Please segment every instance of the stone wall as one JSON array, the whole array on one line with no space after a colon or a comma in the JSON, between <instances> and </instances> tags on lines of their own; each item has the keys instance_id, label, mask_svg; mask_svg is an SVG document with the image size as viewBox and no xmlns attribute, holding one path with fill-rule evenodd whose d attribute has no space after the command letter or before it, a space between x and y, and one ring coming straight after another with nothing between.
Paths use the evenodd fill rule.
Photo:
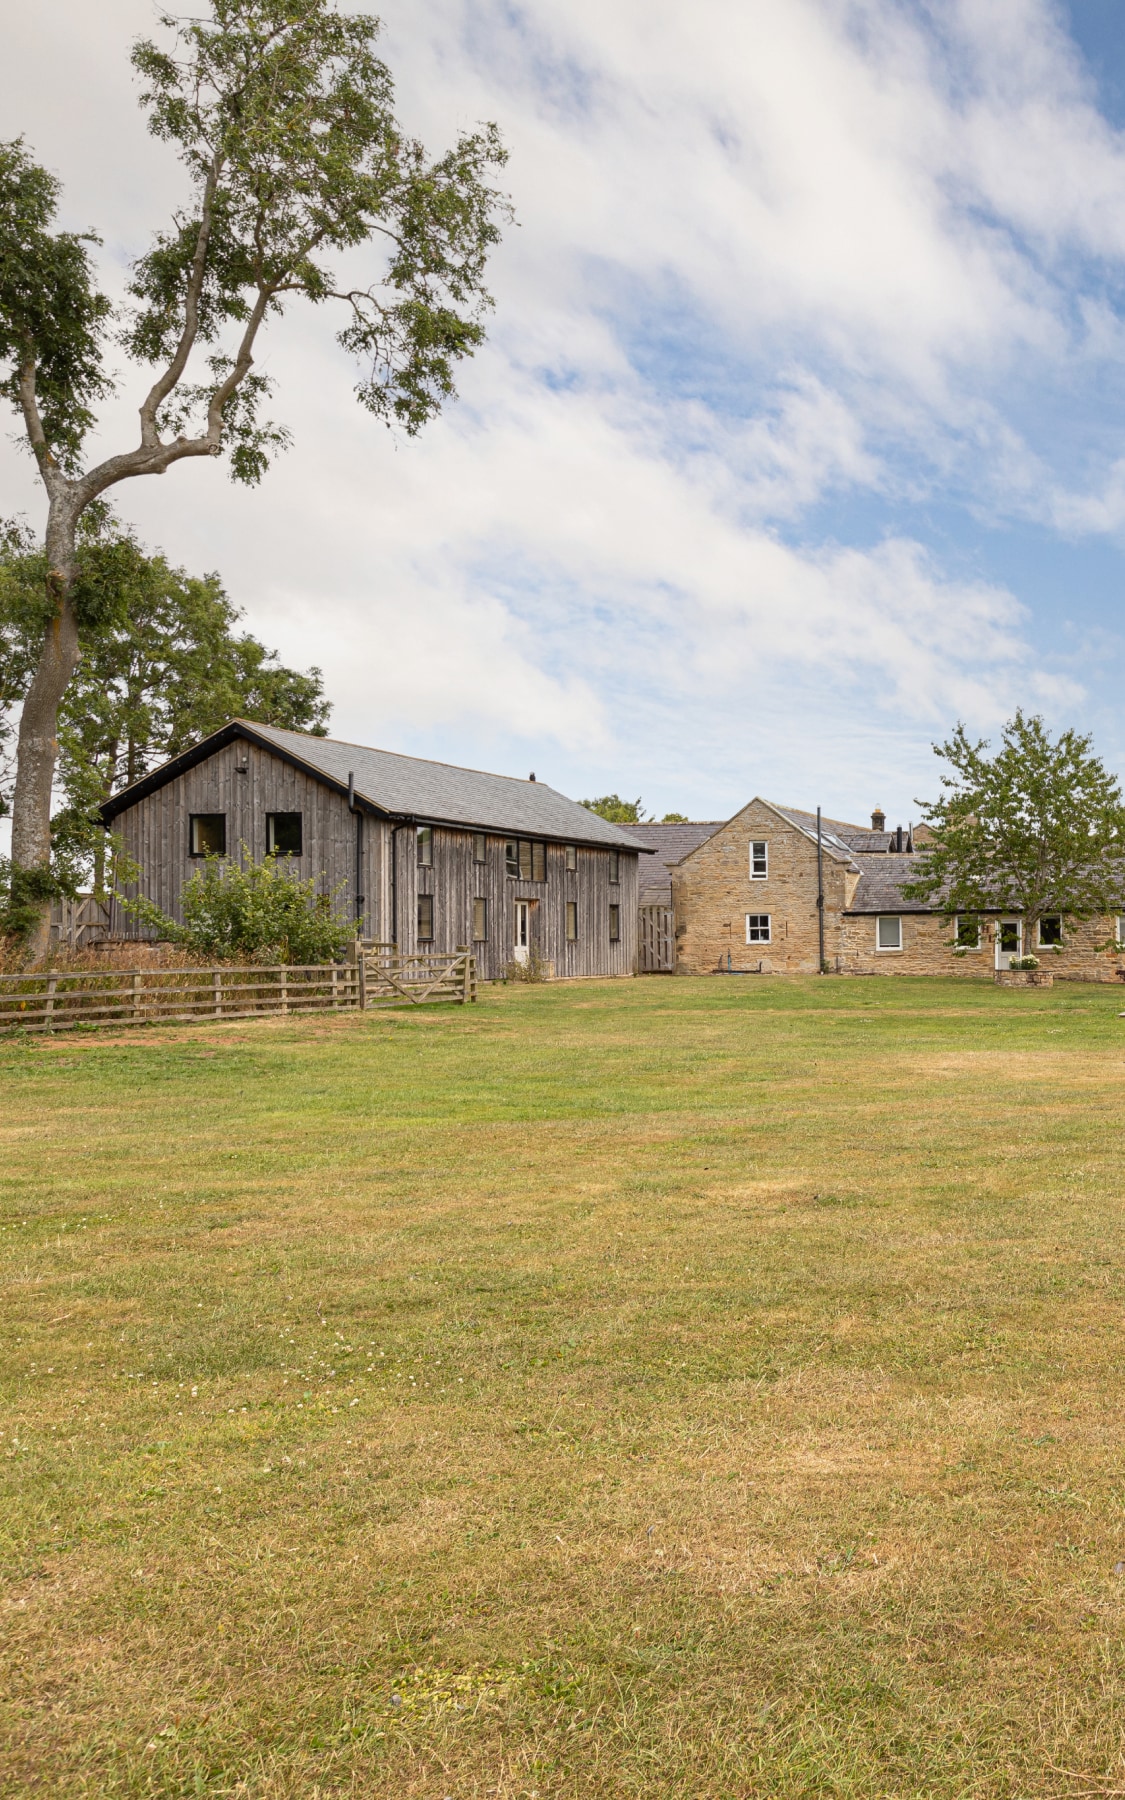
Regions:
<instances>
[{"instance_id":1,"label":"stone wall","mask_svg":"<svg viewBox=\"0 0 1125 1800\"><path fill-rule=\"evenodd\" d=\"M817 846L764 802L753 801L671 872L676 930L676 971L681 974L704 974L728 967L766 973L815 973L818 967ZM842 914L858 880L826 849L824 853L825 953L831 967L840 951ZM746 914L770 915L771 943L746 944ZM768 845L767 879L750 879L750 844L763 839Z\"/></svg>"},{"instance_id":2,"label":"stone wall","mask_svg":"<svg viewBox=\"0 0 1125 1800\"><path fill-rule=\"evenodd\" d=\"M939 975L991 979L995 970L995 921L982 920L981 945L977 950L957 951L952 944L953 922L942 916L901 914L902 951L876 950L876 917L869 915L845 915L840 935L839 972L859 974ZM1056 979L1115 980L1118 968L1125 969L1125 957L1099 952L1097 947L1114 936L1114 919L1081 922L1071 930L1061 950L1025 944L1025 953L1038 955L1041 967L1053 973Z\"/></svg>"}]
</instances>

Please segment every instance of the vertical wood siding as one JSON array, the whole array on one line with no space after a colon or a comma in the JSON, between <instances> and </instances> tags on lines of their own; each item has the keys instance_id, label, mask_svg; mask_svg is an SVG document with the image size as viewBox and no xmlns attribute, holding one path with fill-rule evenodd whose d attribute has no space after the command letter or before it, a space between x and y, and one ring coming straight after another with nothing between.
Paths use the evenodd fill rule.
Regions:
<instances>
[{"instance_id":1,"label":"vertical wood siding","mask_svg":"<svg viewBox=\"0 0 1125 1800\"><path fill-rule=\"evenodd\" d=\"M506 875L505 837L487 833L485 863L473 862L473 831L433 827L433 867L418 868L416 827L364 817L364 936L396 942L405 953L417 950L417 897L422 892L434 896L434 951L472 947L482 979L498 978L514 957L516 899L531 901L531 943L560 977L627 975L637 972L638 853L623 848L619 853L619 883L609 883L610 852L579 846L576 871L566 871L565 845L546 843L546 881L526 881ZM293 863L303 878L316 877L318 893L334 894L338 911L351 920L355 915L356 821L342 796L257 745L236 741L120 814L113 827L142 871L140 890L169 916L180 921L183 885L203 862L189 856L189 820L192 813L225 813L228 855L236 857L243 843L255 861L266 853L266 813L301 812L304 850ZM115 935L138 937L152 935L114 902L111 929ZM473 943L473 900L487 900L488 941ZM566 942L566 901L578 903L578 940ZM619 906L620 941L609 941L609 906Z\"/></svg>"}]
</instances>

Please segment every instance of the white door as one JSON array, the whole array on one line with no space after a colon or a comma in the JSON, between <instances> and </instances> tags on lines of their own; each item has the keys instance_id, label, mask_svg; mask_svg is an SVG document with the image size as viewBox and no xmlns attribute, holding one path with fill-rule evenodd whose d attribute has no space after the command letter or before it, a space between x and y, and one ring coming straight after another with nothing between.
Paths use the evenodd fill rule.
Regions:
<instances>
[{"instance_id":1,"label":"white door","mask_svg":"<svg viewBox=\"0 0 1125 1800\"><path fill-rule=\"evenodd\" d=\"M1022 921L1017 918L1008 918L997 921L995 944L995 966L997 970L1007 970L1013 957L1018 958L1022 957Z\"/></svg>"},{"instance_id":2,"label":"white door","mask_svg":"<svg viewBox=\"0 0 1125 1800\"><path fill-rule=\"evenodd\" d=\"M527 963L529 954L529 934L530 902L518 900L514 904L514 961L521 963Z\"/></svg>"}]
</instances>

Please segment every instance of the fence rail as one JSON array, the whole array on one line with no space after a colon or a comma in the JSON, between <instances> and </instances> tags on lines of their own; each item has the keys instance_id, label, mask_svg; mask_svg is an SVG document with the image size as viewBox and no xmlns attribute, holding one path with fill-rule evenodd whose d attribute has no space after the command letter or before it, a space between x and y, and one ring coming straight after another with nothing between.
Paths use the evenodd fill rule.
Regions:
<instances>
[{"instance_id":1,"label":"fence rail","mask_svg":"<svg viewBox=\"0 0 1125 1800\"><path fill-rule=\"evenodd\" d=\"M400 956L391 946L362 949L354 961L337 965L293 965L130 970L56 971L35 975L0 975L0 1031L48 1032L83 1026L116 1026L162 1022L203 1022L269 1015L288 1015L440 1001L464 1003L476 1000L475 960L468 954Z\"/></svg>"}]
</instances>

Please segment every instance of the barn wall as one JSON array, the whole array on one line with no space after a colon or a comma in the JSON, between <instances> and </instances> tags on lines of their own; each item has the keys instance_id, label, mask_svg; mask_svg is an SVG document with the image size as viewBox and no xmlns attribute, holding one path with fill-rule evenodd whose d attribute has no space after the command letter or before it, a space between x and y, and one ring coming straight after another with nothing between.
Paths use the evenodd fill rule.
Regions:
<instances>
[{"instance_id":1,"label":"barn wall","mask_svg":"<svg viewBox=\"0 0 1125 1800\"><path fill-rule=\"evenodd\" d=\"M243 843L254 860L260 860L266 851L266 813L301 812L303 825L303 854L292 862L302 875L316 877L320 893L335 894L337 910L350 919L355 917L356 871L356 817L349 812L346 798L252 743L240 739L219 749L210 758L171 781L118 816L112 829L122 836L127 853L143 870L138 889L172 918L180 921L183 884L205 864L189 855L189 818L192 813L225 813L228 855L237 856ZM380 820L365 818L363 863L366 935L379 936L386 913L384 868L386 828ZM152 935L115 901L111 929L115 935L136 936Z\"/></svg>"}]
</instances>

